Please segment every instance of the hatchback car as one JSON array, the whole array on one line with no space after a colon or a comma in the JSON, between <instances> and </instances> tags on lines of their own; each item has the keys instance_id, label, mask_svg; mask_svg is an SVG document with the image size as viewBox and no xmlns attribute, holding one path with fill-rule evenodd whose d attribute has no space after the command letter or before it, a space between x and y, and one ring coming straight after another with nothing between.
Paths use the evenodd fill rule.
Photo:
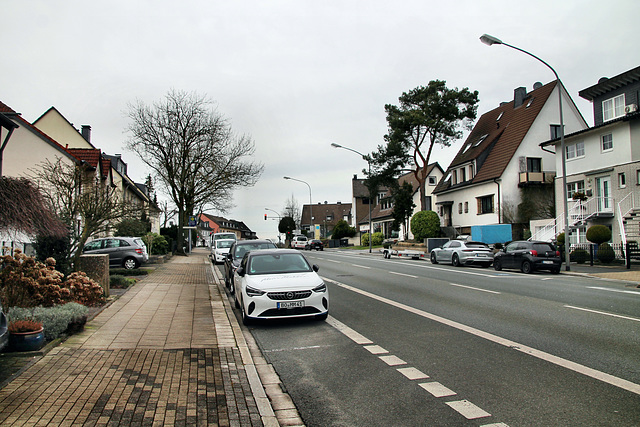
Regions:
<instances>
[{"instance_id":1,"label":"hatchback car","mask_svg":"<svg viewBox=\"0 0 640 427\"><path fill-rule=\"evenodd\" d=\"M122 267L126 269L138 268L142 264L148 261L148 254L146 246L140 237L110 237L96 239L86 244L83 249L83 254L109 254L109 267Z\"/></svg>"},{"instance_id":2,"label":"hatchback car","mask_svg":"<svg viewBox=\"0 0 640 427\"><path fill-rule=\"evenodd\" d=\"M274 243L268 240L240 240L233 243L224 261L225 277L225 284L232 294L234 293L234 272L238 267L245 253L255 250L271 249L275 249L277 248Z\"/></svg>"},{"instance_id":3,"label":"hatchback car","mask_svg":"<svg viewBox=\"0 0 640 427\"><path fill-rule=\"evenodd\" d=\"M450 240L441 247L433 249L430 255L431 264L445 263L449 263L454 266L469 265L476 264L486 268L492 264L493 260L493 252L487 244L480 242L456 240Z\"/></svg>"},{"instance_id":4,"label":"hatchback car","mask_svg":"<svg viewBox=\"0 0 640 427\"><path fill-rule=\"evenodd\" d=\"M308 240L305 246L305 250L310 250L323 251L323 244L321 240L314 239L312 240Z\"/></svg>"},{"instance_id":5,"label":"hatchback car","mask_svg":"<svg viewBox=\"0 0 640 427\"><path fill-rule=\"evenodd\" d=\"M504 268L519 269L524 273L528 274L538 270L548 270L556 274L560 272L561 266L561 257L560 253L551 243L538 241L514 241L507 244L504 249L496 254L494 258L494 267L498 272Z\"/></svg>"},{"instance_id":6,"label":"hatchback car","mask_svg":"<svg viewBox=\"0 0 640 427\"><path fill-rule=\"evenodd\" d=\"M7 346L9 334L8 329L8 320L6 315L3 310L1 303L0 304L0 352Z\"/></svg>"},{"instance_id":7,"label":"hatchback car","mask_svg":"<svg viewBox=\"0 0 640 427\"><path fill-rule=\"evenodd\" d=\"M236 241L235 239L213 239L213 245L211 249L211 257L214 263L215 264L224 262L227 255L231 247Z\"/></svg>"},{"instance_id":8,"label":"hatchback car","mask_svg":"<svg viewBox=\"0 0 640 427\"><path fill-rule=\"evenodd\" d=\"M235 304L241 311L243 323L247 324L256 319L273 319L297 317L312 317L322 321L328 317L329 298L327 286L317 274L318 269L316 265L311 266L303 255L296 250L288 249L264 251L252 251L243 257L239 267L236 271L234 280L236 284Z\"/></svg>"}]
</instances>

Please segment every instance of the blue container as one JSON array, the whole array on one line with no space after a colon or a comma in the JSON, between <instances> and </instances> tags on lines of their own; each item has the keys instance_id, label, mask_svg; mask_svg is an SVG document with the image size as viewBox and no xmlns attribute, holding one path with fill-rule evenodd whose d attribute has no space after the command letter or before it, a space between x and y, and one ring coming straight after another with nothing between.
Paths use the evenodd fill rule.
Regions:
<instances>
[{"instance_id":1,"label":"blue container","mask_svg":"<svg viewBox=\"0 0 640 427\"><path fill-rule=\"evenodd\" d=\"M9 333L9 350L16 352L20 352L35 351L39 350L45 345L45 341L44 331L42 327L39 331L19 333Z\"/></svg>"}]
</instances>

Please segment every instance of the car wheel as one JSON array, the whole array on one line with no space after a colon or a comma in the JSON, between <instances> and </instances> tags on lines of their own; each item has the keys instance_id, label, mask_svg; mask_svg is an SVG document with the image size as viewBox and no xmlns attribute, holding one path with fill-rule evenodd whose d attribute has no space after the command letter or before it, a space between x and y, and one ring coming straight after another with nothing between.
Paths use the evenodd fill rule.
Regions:
<instances>
[{"instance_id":1,"label":"car wheel","mask_svg":"<svg viewBox=\"0 0 640 427\"><path fill-rule=\"evenodd\" d=\"M499 260L494 260L493 265L494 263L494 269L497 271L501 271L502 269L501 261Z\"/></svg>"},{"instance_id":2,"label":"car wheel","mask_svg":"<svg viewBox=\"0 0 640 427\"><path fill-rule=\"evenodd\" d=\"M455 253L452 257L452 265L455 267L459 267L461 265L459 259L458 255L456 254Z\"/></svg>"},{"instance_id":3,"label":"car wheel","mask_svg":"<svg viewBox=\"0 0 640 427\"><path fill-rule=\"evenodd\" d=\"M533 271L532 264L528 261L524 260L521 266L521 271L526 274L531 274Z\"/></svg>"},{"instance_id":4,"label":"car wheel","mask_svg":"<svg viewBox=\"0 0 640 427\"><path fill-rule=\"evenodd\" d=\"M431 263L434 264L438 264L436 256L436 254L432 252L430 258Z\"/></svg>"},{"instance_id":5,"label":"car wheel","mask_svg":"<svg viewBox=\"0 0 640 427\"><path fill-rule=\"evenodd\" d=\"M129 257L130 258L126 258L123 262L123 267L128 270L130 270L135 268L138 266L138 262L133 258Z\"/></svg>"},{"instance_id":6,"label":"car wheel","mask_svg":"<svg viewBox=\"0 0 640 427\"><path fill-rule=\"evenodd\" d=\"M247 316L244 308L244 304L241 304L241 307L242 321L245 326L248 326L252 323L252 319L248 316Z\"/></svg>"}]
</instances>

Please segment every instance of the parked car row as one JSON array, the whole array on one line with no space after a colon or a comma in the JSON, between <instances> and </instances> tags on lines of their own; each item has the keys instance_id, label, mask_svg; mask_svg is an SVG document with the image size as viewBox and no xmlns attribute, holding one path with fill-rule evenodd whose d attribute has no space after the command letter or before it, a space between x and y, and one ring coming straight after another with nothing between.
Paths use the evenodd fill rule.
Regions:
<instances>
[{"instance_id":1,"label":"parked car row","mask_svg":"<svg viewBox=\"0 0 640 427\"><path fill-rule=\"evenodd\" d=\"M559 273L561 268L561 254L551 243L536 241L515 241L507 243L504 249L494 254L490 247L486 243L460 240L450 240L442 246L431 251L430 258L432 264L449 263L454 266L471 265L480 265L486 268L493 263L495 271L499 271L505 268L518 269L527 274L540 270L547 270L553 273Z\"/></svg>"}]
</instances>

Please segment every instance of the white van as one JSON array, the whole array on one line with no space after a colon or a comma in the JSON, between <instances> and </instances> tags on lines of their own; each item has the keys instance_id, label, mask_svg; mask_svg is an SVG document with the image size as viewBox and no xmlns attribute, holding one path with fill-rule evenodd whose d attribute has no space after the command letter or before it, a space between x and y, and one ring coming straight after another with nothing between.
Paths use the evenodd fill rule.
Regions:
<instances>
[{"instance_id":1,"label":"white van","mask_svg":"<svg viewBox=\"0 0 640 427\"><path fill-rule=\"evenodd\" d=\"M307 245L308 240L306 236L299 235L294 237L293 238L291 242L291 248L301 249L305 249L306 243Z\"/></svg>"},{"instance_id":2,"label":"white van","mask_svg":"<svg viewBox=\"0 0 640 427\"><path fill-rule=\"evenodd\" d=\"M236 234L232 232L221 232L217 233L214 233L211 238L211 248L213 249L215 246L215 240L224 239L228 239L237 240Z\"/></svg>"}]
</instances>

